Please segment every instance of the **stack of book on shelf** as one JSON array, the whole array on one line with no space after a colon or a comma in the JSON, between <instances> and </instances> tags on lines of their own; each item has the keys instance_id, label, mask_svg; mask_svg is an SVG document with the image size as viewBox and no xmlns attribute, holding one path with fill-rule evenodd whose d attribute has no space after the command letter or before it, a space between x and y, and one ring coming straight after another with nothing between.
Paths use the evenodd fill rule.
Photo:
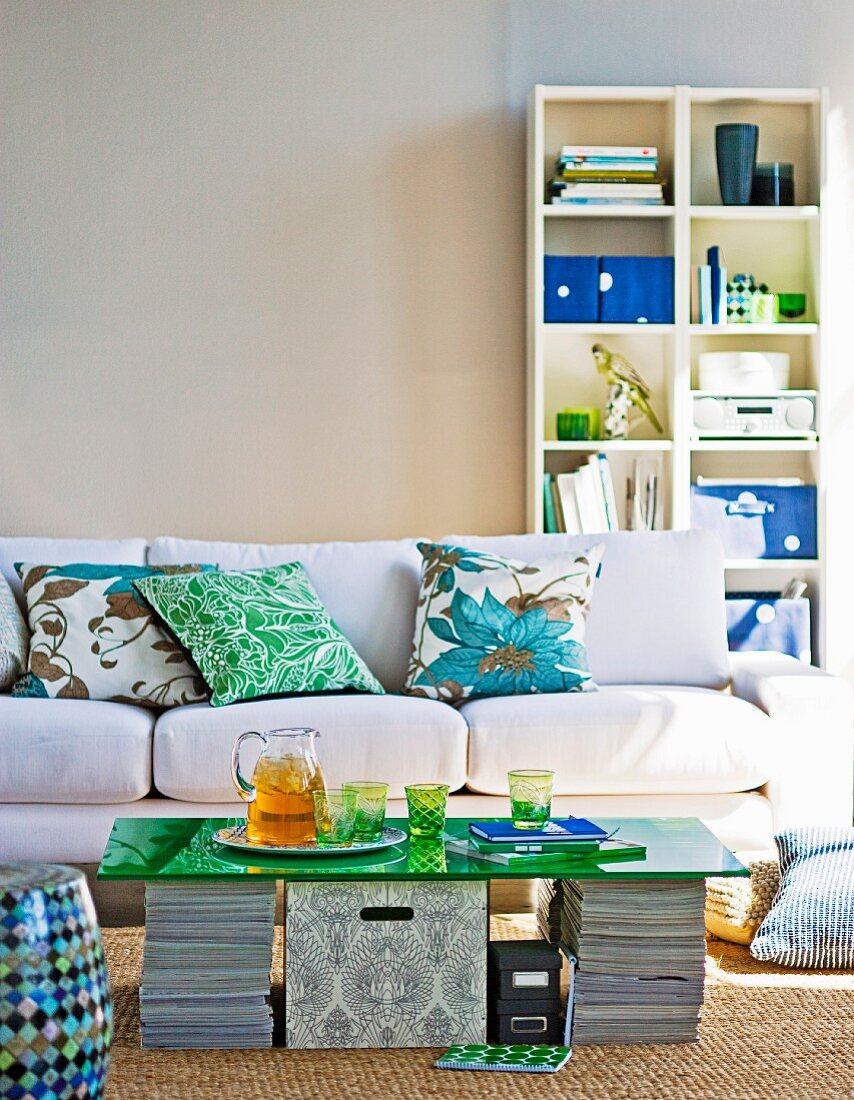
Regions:
<instances>
[{"instance_id":1,"label":"stack of book on shelf","mask_svg":"<svg viewBox=\"0 0 854 1100\"><path fill-rule=\"evenodd\" d=\"M578 1044L696 1041L703 996L705 953L704 926L705 885L704 881L657 881L653 887L643 882L576 881L564 880L557 886L561 899L561 939L564 950L577 957L572 1038ZM549 928L554 925L554 900L544 899L540 904Z\"/></svg>"},{"instance_id":2,"label":"stack of book on shelf","mask_svg":"<svg viewBox=\"0 0 854 1100\"><path fill-rule=\"evenodd\" d=\"M146 934L140 992L141 1045L145 1048L243 1048L272 1046L273 1019L269 1001L275 907L275 883L220 883L215 886L154 881L146 886Z\"/></svg>"},{"instance_id":3,"label":"stack of book on shelf","mask_svg":"<svg viewBox=\"0 0 854 1100\"><path fill-rule=\"evenodd\" d=\"M546 533L586 534L620 530L613 478L607 457L603 454L594 454L575 472L553 475L547 472L544 476L544 521Z\"/></svg>"},{"instance_id":4,"label":"stack of book on shelf","mask_svg":"<svg viewBox=\"0 0 854 1100\"><path fill-rule=\"evenodd\" d=\"M515 829L510 820L470 822L468 839L446 841L446 850L478 862L494 863L518 870L535 865L539 871L545 865L558 871L580 860L598 863L646 858L645 846L613 838L601 827L586 819L572 817L552 820L540 829Z\"/></svg>"},{"instance_id":5,"label":"stack of book on shelf","mask_svg":"<svg viewBox=\"0 0 854 1100\"><path fill-rule=\"evenodd\" d=\"M692 270L691 293L691 322L706 325L727 325L727 269L723 262L721 250L717 245L707 249L707 263L703 265L693 265Z\"/></svg>"},{"instance_id":6,"label":"stack of book on shelf","mask_svg":"<svg viewBox=\"0 0 854 1100\"><path fill-rule=\"evenodd\" d=\"M551 204L597 205L602 206L629 205L664 205L663 182L658 175L658 150L654 147L586 146L563 146L556 162L556 175L549 181L548 194Z\"/></svg>"}]
</instances>

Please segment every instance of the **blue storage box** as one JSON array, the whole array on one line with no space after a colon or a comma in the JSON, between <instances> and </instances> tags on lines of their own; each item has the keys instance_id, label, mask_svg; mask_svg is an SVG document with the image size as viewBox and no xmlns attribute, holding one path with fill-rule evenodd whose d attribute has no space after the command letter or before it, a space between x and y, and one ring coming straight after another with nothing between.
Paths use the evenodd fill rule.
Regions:
<instances>
[{"instance_id":1,"label":"blue storage box","mask_svg":"<svg viewBox=\"0 0 854 1100\"><path fill-rule=\"evenodd\" d=\"M727 594L726 611L728 641L730 651L770 651L784 653L809 663L811 655L810 603L808 598L786 599L775 596L766 599L761 593Z\"/></svg>"},{"instance_id":2,"label":"blue storage box","mask_svg":"<svg viewBox=\"0 0 854 1100\"><path fill-rule=\"evenodd\" d=\"M551 323L598 322L599 296L599 258L594 256L563 256L545 255L544 260L544 320Z\"/></svg>"},{"instance_id":3,"label":"blue storage box","mask_svg":"<svg viewBox=\"0 0 854 1100\"><path fill-rule=\"evenodd\" d=\"M674 319L674 261L672 257L606 256L600 258L600 287L599 320L604 323L672 323Z\"/></svg>"},{"instance_id":4,"label":"blue storage box","mask_svg":"<svg viewBox=\"0 0 854 1100\"><path fill-rule=\"evenodd\" d=\"M817 536L816 487L811 485L786 486L774 485L732 485L696 484L691 486L691 527L718 531L723 543L725 555L730 558L749 559L809 559L817 557Z\"/></svg>"}]
</instances>

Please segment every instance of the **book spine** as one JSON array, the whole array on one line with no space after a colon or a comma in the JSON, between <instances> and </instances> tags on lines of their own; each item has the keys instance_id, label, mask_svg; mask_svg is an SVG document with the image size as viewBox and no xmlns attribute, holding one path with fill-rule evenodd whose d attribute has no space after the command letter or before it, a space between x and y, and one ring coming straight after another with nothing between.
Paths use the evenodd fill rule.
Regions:
<instances>
[{"instance_id":1,"label":"book spine","mask_svg":"<svg viewBox=\"0 0 854 1100\"><path fill-rule=\"evenodd\" d=\"M605 454L598 454L599 471L606 507L609 531L619 531L619 521L614 484L609 461Z\"/></svg>"},{"instance_id":2,"label":"book spine","mask_svg":"<svg viewBox=\"0 0 854 1100\"><path fill-rule=\"evenodd\" d=\"M699 301L699 306L700 324L706 325L711 324L712 308L711 285L711 269L709 265L705 264L698 267Z\"/></svg>"},{"instance_id":3,"label":"book spine","mask_svg":"<svg viewBox=\"0 0 854 1100\"><path fill-rule=\"evenodd\" d=\"M635 158L639 157L657 159L658 153L657 147L596 146L579 146L563 145L559 156L572 158L589 156L600 157L609 157L614 156Z\"/></svg>"},{"instance_id":4,"label":"book spine","mask_svg":"<svg viewBox=\"0 0 854 1100\"><path fill-rule=\"evenodd\" d=\"M552 488L552 475L549 473L544 473L543 480L544 526L546 533L555 533L557 530L554 499Z\"/></svg>"}]
</instances>

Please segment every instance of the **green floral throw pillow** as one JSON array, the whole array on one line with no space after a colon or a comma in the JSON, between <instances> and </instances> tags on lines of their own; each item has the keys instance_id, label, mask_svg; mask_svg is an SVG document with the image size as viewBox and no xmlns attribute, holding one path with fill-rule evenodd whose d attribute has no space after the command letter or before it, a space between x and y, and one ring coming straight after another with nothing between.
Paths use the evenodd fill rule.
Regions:
<instances>
[{"instance_id":1,"label":"green floral throw pillow","mask_svg":"<svg viewBox=\"0 0 854 1100\"><path fill-rule=\"evenodd\" d=\"M215 706L276 694L333 692L348 689L383 694L383 688L329 616L300 563L291 563L279 566L245 571L212 572L190 577L152 577L135 582L135 586L192 655L212 693L211 702Z\"/></svg>"},{"instance_id":2,"label":"green floral throw pillow","mask_svg":"<svg viewBox=\"0 0 854 1100\"><path fill-rule=\"evenodd\" d=\"M413 652L404 692L457 704L471 698L517 694L569 692L594 689L584 645L584 622L603 549L600 545L580 554L558 554L530 563L454 546L419 543L423 559L421 588L417 608Z\"/></svg>"},{"instance_id":3,"label":"green floral throw pillow","mask_svg":"<svg viewBox=\"0 0 854 1100\"><path fill-rule=\"evenodd\" d=\"M155 615L132 587L132 580L154 575L195 573L210 566L189 565L156 567L84 563L56 566L17 563L16 568L23 584L30 630L28 672L14 685L13 695L55 698L106 700L159 708L207 700L206 686L180 646L162 628Z\"/></svg>"}]
</instances>

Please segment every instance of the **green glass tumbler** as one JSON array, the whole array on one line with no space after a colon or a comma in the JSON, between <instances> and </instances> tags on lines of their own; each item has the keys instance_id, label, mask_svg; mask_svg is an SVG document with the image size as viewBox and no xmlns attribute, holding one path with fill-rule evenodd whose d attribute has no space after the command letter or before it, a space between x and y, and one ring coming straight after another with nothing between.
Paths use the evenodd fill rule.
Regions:
<instances>
[{"instance_id":1,"label":"green glass tumbler","mask_svg":"<svg viewBox=\"0 0 854 1100\"><path fill-rule=\"evenodd\" d=\"M410 836L420 838L439 838L444 827L449 789L447 784L424 783L405 786L408 809Z\"/></svg>"},{"instance_id":2,"label":"green glass tumbler","mask_svg":"<svg viewBox=\"0 0 854 1100\"><path fill-rule=\"evenodd\" d=\"M336 788L330 788L313 792L314 814L318 847L346 847L352 845L354 837L357 799L355 792Z\"/></svg>"},{"instance_id":3,"label":"green glass tumbler","mask_svg":"<svg viewBox=\"0 0 854 1100\"><path fill-rule=\"evenodd\" d=\"M513 770L508 773L512 822L515 829L542 829L550 818L554 772L539 770Z\"/></svg>"},{"instance_id":4,"label":"green glass tumbler","mask_svg":"<svg viewBox=\"0 0 854 1100\"><path fill-rule=\"evenodd\" d=\"M382 781L348 781L343 784L343 790L356 793L357 798L356 805L354 838L358 841L366 842L379 841L382 837L385 818L388 784Z\"/></svg>"}]
</instances>

